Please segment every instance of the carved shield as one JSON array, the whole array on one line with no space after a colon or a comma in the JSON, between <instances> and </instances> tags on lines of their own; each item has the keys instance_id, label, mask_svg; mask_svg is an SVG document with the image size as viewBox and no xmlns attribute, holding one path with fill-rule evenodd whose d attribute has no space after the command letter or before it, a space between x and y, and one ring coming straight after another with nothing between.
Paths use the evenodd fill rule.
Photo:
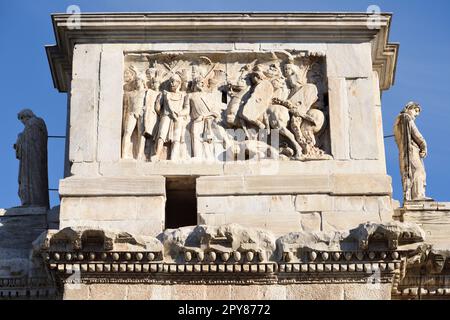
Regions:
<instances>
[{"instance_id":1,"label":"carved shield","mask_svg":"<svg viewBox=\"0 0 450 320\"><path fill-rule=\"evenodd\" d=\"M249 121L255 121L261 118L263 114L271 104L271 100L273 95L273 88L272 84L268 81L263 81L256 85L252 94L244 106L242 113L243 117Z\"/></svg>"}]
</instances>

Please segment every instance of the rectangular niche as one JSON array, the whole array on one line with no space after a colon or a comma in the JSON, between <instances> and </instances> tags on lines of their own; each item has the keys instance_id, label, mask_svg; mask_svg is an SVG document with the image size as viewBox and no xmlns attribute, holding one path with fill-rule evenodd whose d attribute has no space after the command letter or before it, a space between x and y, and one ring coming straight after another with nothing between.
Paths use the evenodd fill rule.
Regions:
<instances>
[{"instance_id":1,"label":"rectangular niche","mask_svg":"<svg viewBox=\"0 0 450 320\"><path fill-rule=\"evenodd\" d=\"M130 52L125 54L122 135L122 158L143 161L227 161L258 159L295 160L332 160L330 153L328 91L326 80L325 61L324 54L282 50L262 52Z\"/></svg>"},{"instance_id":2,"label":"rectangular niche","mask_svg":"<svg viewBox=\"0 0 450 320\"><path fill-rule=\"evenodd\" d=\"M166 179L166 196L165 219L165 229L173 229L181 227L197 225L197 207L196 184L196 177L171 177Z\"/></svg>"}]
</instances>

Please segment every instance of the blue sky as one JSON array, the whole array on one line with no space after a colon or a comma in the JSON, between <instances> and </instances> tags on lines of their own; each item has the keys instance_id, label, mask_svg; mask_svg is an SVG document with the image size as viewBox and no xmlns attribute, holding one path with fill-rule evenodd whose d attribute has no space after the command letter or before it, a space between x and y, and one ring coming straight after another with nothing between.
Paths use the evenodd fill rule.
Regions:
<instances>
[{"instance_id":1,"label":"blue sky","mask_svg":"<svg viewBox=\"0 0 450 320\"><path fill-rule=\"evenodd\" d=\"M5 208L21 204L17 195L17 178L18 164L12 146L22 128L16 117L17 112L26 107L33 109L37 115L46 120L50 135L64 135L66 118L66 95L54 89L44 49L45 44L55 44L50 14L65 12L69 5L78 5L82 12L97 12L182 11L352 11L365 12L369 5L378 5L382 11L395 13L389 41L401 43L395 86L383 94L383 118L385 134L391 134L394 119L404 104L410 100L416 100L423 105L423 113L417 122L429 145L429 156L426 160L428 179L428 194L440 201L450 201L448 182L450 175L448 166L450 151L450 104L448 97L450 86L450 20L448 16L450 9L450 0L419 1L415 0L377 1L352 0L308 1L261 0L257 1L210 0L190 1L113 0L109 1L18 0L12 1L0 0L0 37L1 41L0 62L3 75L0 79L1 107L0 146L0 207ZM57 188L59 179L63 177L64 140L49 139L49 188ZM398 166L397 150L393 138L385 141L388 173L393 178L394 198L402 198ZM52 205L59 203L58 194L53 192L51 196Z\"/></svg>"}]
</instances>

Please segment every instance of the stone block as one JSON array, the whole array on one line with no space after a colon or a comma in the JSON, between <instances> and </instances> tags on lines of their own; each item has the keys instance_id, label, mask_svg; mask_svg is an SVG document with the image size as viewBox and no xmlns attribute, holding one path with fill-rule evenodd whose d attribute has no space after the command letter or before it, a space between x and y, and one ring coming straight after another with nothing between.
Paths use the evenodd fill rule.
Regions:
<instances>
[{"instance_id":1,"label":"stone block","mask_svg":"<svg viewBox=\"0 0 450 320\"><path fill-rule=\"evenodd\" d=\"M211 197L197 197L197 207L199 213L238 213L246 215L247 214L265 214L269 212L272 204L270 196L233 196Z\"/></svg>"},{"instance_id":2,"label":"stone block","mask_svg":"<svg viewBox=\"0 0 450 320\"><path fill-rule=\"evenodd\" d=\"M89 300L90 296L89 294L90 292L90 286L85 284L74 284L66 283L64 286L63 300Z\"/></svg>"},{"instance_id":3,"label":"stone block","mask_svg":"<svg viewBox=\"0 0 450 320\"><path fill-rule=\"evenodd\" d=\"M192 43L187 42L183 43L182 42L170 43L158 42L156 43L152 43L150 50L161 51L198 51L202 52L207 51L232 51L234 48L234 43L215 42L197 43Z\"/></svg>"},{"instance_id":4,"label":"stone block","mask_svg":"<svg viewBox=\"0 0 450 320\"><path fill-rule=\"evenodd\" d=\"M390 196L392 193L392 184L391 177L384 175L355 174L353 175L333 175L332 179L333 189L333 195L377 195Z\"/></svg>"},{"instance_id":5,"label":"stone block","mask_svg":"<svg viewBox=\"0 0 450 320\"><path fill-rule=\"evenodd\" d=\"M322 217L321 213L315 212L311 212L313 213L302 213L300 216L301 226L303 231L311 232L315 232L322 231Z\"/></svg>"},{"instance_id":6,"label":"stone block","mask_svg":"<svg viewBox=\"0 0 450 320\"><path fill-rule=\"evenodd\" d=\"M295 207L296 211L303 212L331 211L334 207L334 197L327 195L297 195L295 199Z\"/></svg>"},{"instance_id":7,"label":"stone block","mask_svg":"<svg viewBox=\"0 0 450 320\"><path fill-rule=\"evenodd\" d=\"M205 298L207 300L230 300L232 299L231 290L231 285L218 285L208 286L209 285L205 286L205 293L206 291Z\"/></svg>"},{"instance_id":8,"label":"stone block","mask_svg":"<svg viewBox=\"0 0 450 320\"><path fill-rule=\"evenodd\" d=\"M226 224L236 223L246 227L265 228L266 228L266 218L267 216L263 214L249 214L243 215L239 213L230 213L225 215L225 218Z\"/></svg>"},{"instance_id":9,"label":"stone block","mask_svg":"<svg viewBox=\"0 0 450 320\"><path fill-rule=\"evenodd\" d=\"M350 139L350 157L355 160L374 159L378 159L379 155L378 147L376 122L375 115L375 109L373 97L373 82L369 79L355 79L353 80L347 80L347 94L349 105L349 132L348 132Z\"/></svg>"},{"instance_id":10,"label":"stone block","mask_svg":"<svg viewBox=\"0 0 450 320\"><path fill-rule=\"evenodd\" d=\"M116 70L122 70L124 61L123 51L113 45L104 44L102 50L100 60L100 90L98 120L98 128L97 137L98 141L97 152L97 161L119 161L121 157L122 116L123 92L123 74Z\"/></svg>"},{"instance_id":11,"label":"stone block","mask_svg":"<svg viewBox=\"0 0 450 320\"><path fill-rule=\"evenodd\" d=\"M349 143L349 116L348 112L349 104L347 94L347 83L345 78L337 78L329 77L328 80L329 100L330 125L330 133L331 149L334 159L339 160L349 160L350 156L349 152L350 148Z\"/></svg>"},{"instance_id":12,"label":"stone block","mask_svg":"<svg viewBox=\"0 0 450 320\"><path fill-rule=\"evenodd\" d=\"M71 176L84 177L92 178L98 176L99 176L99 163L95 162L75 162L71 164L70 169L70 174Z\"/></svg>"},{"instance_id":13,"label":"stone block","mask_svg":"<svg viewBox=\"0 0 450 320\"><path fill-rule=\"evenodd\" d=\"M265 50L269 51L274 50L291 50L293 49L301 51L320 52L326 54L328 49L327 44L323 43L294 43L290 42L286 43L278 43L266 42L262 42L260 45L261 50Z\"/></svg>"},{"instance_id":14,"label":"stone block","mask_svg":"<svg viewBox=\"0 0 450 320\"><path fill-rule=\"evenodd\" d=\"M391 300L392 283L377 283L373 284L368 281L367 283L357 284L346 284L344 288L344 299L347 300Z\"/></svg>"},{"instance_id":15,"label":"stone block","mask_svg":"<svg viewBox=\"0 0 450 320\"><path fill-rule=\"evenodd\" d=\"M261 193L272 194L282 194L311 193L324 192L324 190L329 190L330 186L329 176L322 175L324 176L305 175L303 176L253 176L245 177L245 191L248 193L257 194Z\"/></svg>"},{"instance_id":16,"label":"stone block","mask_svg":"<svg viewBox=\"0 0 450 320\"><path fill-rule=\"evenodd\" d=\"M296 211L295 204L295 198L297 197L290 195L275 195L270 197L270 203L269 212L278 212L286 214L287 213L293 213Z\"/></svg>"},{"instance_id":17,"label":"stone block","mask_svg":"<svg viewBox=\"0 0 450 320\"><path fill-rule=\"evenodd\" d=\"M47 215L48 209L45 207L36 207L30 206L32 207L17 207L5 209L0 209L0 217L25 216L42 215Z\"/></svg>"},{"instance_id":18,"label":"stone block","mask_svg":"<svg viewBox=\"0 0 450 320\"><path fill-rule=\"evenodd\" d=\"M278 285L263 285L265 286L261 286L262 299L265 300L286 300L287 296L287 290L286 286Z\"/></svg>"},{"instance_id":19,"label":"stone block","mask_svg":"<svg viewBox=\"0 0 450 320\"><path fill-rule=\"evenodd\" d=\"M126 300L127 294L127 285L121 284L90 284L89 287L90 294L89 297L90 300Z\"/></svg>"},{"instance_id":20,"label":"stone block","mask_svg":"<svg viewBox=\"0 0 450 320\"><path fill-rule=\"evenodd\" d=\"M299 232L302 230L301 221L301 215L298 213L287 214L281 213L270 213L266 218L265 228L275 234L280 236L292 232Z\"/></svg>"},{"instance_id":21,"label":"stone block","mask_svg":"<svg viewBox=\"0 0 450 320\"><path fill-rule=\"evenodd\" d=\"M152 285L142 284L133 284L131 285L127 285L127 294L126 296L127 300L151 300L152 298Z\"/></svg>"},{"instance_id":22,"label":"stone block","mask_svg":"<svg viewBox=\"0 0 450 320\"><path fill-rule=\"evenodd\" d=\"M214 177L201 177L197 179L197 195L201 196L212 195L235 195L239 194L268 195L284 195L300 193L313 193L330 191L330 183L328 175L278 176L236 176Z\"/></svg>"},{"instance_id":23,"label":"stone block","mask_svg":"<svg viewBox=\"0 0 450 320\"><path fill-rule=\"evenodd\" d=\"M425 232L426 236L426 242L433 245L434 247L447 248L450 246L450 241L448 236L450 233L450 210L446 211L442 210L435 210L433 211L424 209L420 210L414 209L400 209L400 215L397 219L403 222L410 222L418 224Z\"/></svg>"},{"instance_id":24,"label":"stone block","mask_svg":"<svg viewBox=\"0 0 450 320\"><path fill-rule=\"evenodd\" d=\"M344 285L338 284L331 284L298 284L286 285L286 298L289 300L344 300Z\"/></svg>"},{"instance_id":25,"label":"stone block","mask_svg":"<svg viewBox=\"0 0 450 320\"><path fill-rule=\"evenodd\" d=\"M132 221L137 220L160 219L164 217L165 198L162 196L157 196L153 197L82 197L84 198L67 197L63 198L61 204L61 214L60 218L63 220L69 219L90 220L104 221L109 220L128 220Z\"/></svg>"},{"instance_id":26,"label":"stone block","mask_svg":"<svg viewBox=\"0 0 450 320\"><path fill-rule=\"evenodd\" d=\"M329 43L327 46L327 69L328 77L357 78L369 78L372 73L372 64L371 47L370 43L347 44Z\"/></svg>"},{"instance_id":27,"label":"stone block","mask_svg":"<svg viewBox=\"0 0 450 320\"><path fill-rule=\"evenodd\" d=\"M201 225L220 226L226 224L226 215L222 213L223 214L217 214L213 213L207 214L209 213L199 213L198 216L198 224Z\"/></svg>"},{"instance_id":28,"label":"stone block","mask_svg":"<svg viewBox=\"0 0 450 320\"><path fill-rule=\"evenodd\" d=\"M151 299L154 300L167 300L172 299L172 294L173 286L165 285L150 285L151 295Z\"/></svg>"},{"instance_id":29,"label":"stone block","mask_svg":"<svg viewBox=\"0 0 450 320\"><path fill-rule=\"evenodd\" d=\"M105 220L101 221L89 220L74 220L68 219L66 220L60 220L60 229L68 227L84 227L89 226L90 228L97 229L114 230L123 232L127 232L134 235L149 236L155 237L163 231L164 227L164 220L162 219L134 220L136 221L126 220Z\"/></svg>"},{"instance_id":30,"label":"stone block","mask_svg":"<svg viewBox=\"0 0 450 320\"><path fill-rule=\"evenodd\" d=\"M381 219L379 213L371 213L359 212L355 213L347 212L322 212L322 223L323 231L347 231L353 229L357 227L361 224L369 222L377 223L381 222Z\"/></svg>"},{"instance_id":31,"label":"stone block","mask_svg":"<svg viewBox=\"0 0 450 320\"><path fill-rule=\"evenodd\" d=\"M262 195L321 194L348 195L377 195L390 196L392 192L391 178L385 174L335 174L331 175L327 174L317 175L293 175L243 176L227 176L221 177L211 176L198 178L196 189L198 196L215 196L238 195Z\"/></svg>"},{"instance_id":32,"label":"stone block","mask_svg":"<svg viewBox=\"0 0 450 320\"><path fill-rule=\"evenodd\" d=\"M171 300L205 300L206 298L206 286L204 285L177 285L172 288Z\"/></svg>"},{"instance_id":33,"label":"stone block","mask_svg":"<svg viewBox=\"0 0 450 320\"><path fill-rule=\"evenodd\" d=\"M201 177L197 179L196 184L196 188L197 196L218 195L225 195L244 194L244 176L225 176L223 177Z\"/></svg>"},{"instance_id":34,"label":"stone block","mask_svg":"<svg viewBox=\"0 0 450 320\"><path fill-rule=\"evenodd\" d=\"M64 179L60 181L59 192L62 197L69 196L77 196L81 197L86 196L137 196L160 195L165 195L165 178L161 176L152 176L150 177L134 177L133 179L121 178L80 178L72 177Z\"/></svg>"},{"instance_id":35,"label":"stone block","mask_svg":"<svg viewBox=\"0 0 450 320\"><path fill-rule=\"evenodd\" d=\"M232 286L231 287L231 299L234 300L253 300L262 299L263 295L261 286L253 285L246 286L242 285L234 285Z\"/></svg>"},{"instance_id":36,"label":"stone block","mask_svg":"<svg viewBox=\"0 0 450 320\"><path fill-rule=\"evenodd\" d=\"M70 111L70 127L69 134L70 138L69 159L72 162L95 161L96 155L97 133L97 123L99 83L99 73L100 57L102 48L102 44L78 44L74 46L72 73Z\"/></svg>"},{"instance_id":37,"label":"stone block","mask_svg":"<svg viewBox=\"0 0 450 320\"><path fill-rule=\"evenodd\" d=\"M240 51L259 51L260 49L260 43L251 43L238 42L234 43L234 49Z\"/></svg>"},{"instance_id":38,"label":"stone block","mask_svg":"<svg viewBox=\"0 0 450 320\"><path fill-rule=\"evenodd\" d=\"M333 210L337 211L348 212L360 212L364 211L365 200L365 196L338 196L334 197L334 203ZM373 212L378 212L378 210L374 210Z\"/></svg>"}]
</instances>

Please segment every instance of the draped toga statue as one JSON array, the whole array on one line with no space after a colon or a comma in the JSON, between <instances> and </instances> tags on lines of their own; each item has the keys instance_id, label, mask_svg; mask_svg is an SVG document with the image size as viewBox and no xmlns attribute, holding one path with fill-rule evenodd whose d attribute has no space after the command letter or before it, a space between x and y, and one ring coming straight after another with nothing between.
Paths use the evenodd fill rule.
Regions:
<instances>
[{"instance_id":1,"label":"draped toga statue","mask_svg":"<svg viewBox=\"0 0 450 320\"><path fill-rule=\"evenodd\" d=\"M44 120L35 116L33 112L27 108L18 113L18 118L25 126L23 132L19 134L14 148L16 152L16 158L20 160L19 173L19 196L21 200L22 206L41 206L49 208L48 178L47 155L47 141L48 137L47 130Z\"/></svg>"},{"instance_id":2,"label":"draped toga statue","mask_svg":"<svg viewBox=\"0 0 450 320\"><path fill-rule=\"evenodd\" d=\"M405 201L409 201L432 200L425 196L426 180L426 174L423 160L427 155L427 145L425 140L416 126L415 121L416 117L420 114L421 110L420 105L414 102L409 102L404 108L396 120L394 128L395 139L399 149L400 170L402 178L402 182Z\"/></svg>"}]
</instances>

